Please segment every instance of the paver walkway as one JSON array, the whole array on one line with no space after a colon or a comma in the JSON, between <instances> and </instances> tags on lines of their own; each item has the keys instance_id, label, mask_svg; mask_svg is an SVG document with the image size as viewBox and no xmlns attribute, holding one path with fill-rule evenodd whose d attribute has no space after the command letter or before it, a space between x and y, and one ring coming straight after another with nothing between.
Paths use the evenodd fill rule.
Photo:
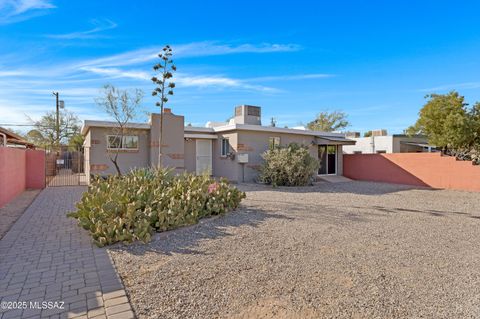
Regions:
<instances>
[{"instance_id":1,"label":"paver walkway","mask_svg":"<svg viewBox=\"0 0 480 319\"><path fill-rule=\"evenodd\" d=\"M32 190L27 190L22 193L16 197L2 208L0 208L0 239L7 233L10 228L15 222L31 204L35 198L41 191L33 188Z\"/></svg>"},{"instance_id":2,"label":"paver walkway","mask_svg":"<svg viewBox=\"0 0 480 319\"><path fill-rule=\"evenodd\" d=\"M0 241L0 319L21 318L135 318L121 282L106 250L93 245L86 231L80 228L74 219L66 217L66 213L74 209L74 205L81 197L84 187L52 187L42 191L30 206Z\"/></svg>"}]
</instances>

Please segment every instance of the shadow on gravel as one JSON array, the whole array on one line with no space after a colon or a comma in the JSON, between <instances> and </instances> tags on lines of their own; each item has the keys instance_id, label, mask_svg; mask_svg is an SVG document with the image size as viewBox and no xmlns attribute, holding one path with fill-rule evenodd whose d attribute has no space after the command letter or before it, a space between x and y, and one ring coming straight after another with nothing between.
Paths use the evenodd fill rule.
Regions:
<instances>
[{"instance_id":1,"label":"shadow on gravel","mask_svg":"<svg viewBox=\"0 0 480 319\"><path fill-rule=\"evenodd\" d=\"M274 192L299 193L346 193L362 195L380 195L404 191L411 190L416 190L436 191L437 189L426 187L421 187L408 185L361 181L353 181L349 182L342 182L338 183L322 182L315 183L313 186L293 187L273 187L269 185L259 184L240 184L236 186L243 191L259 192L263 191Z\"/></svg>"},{"instance_id":2,"label":"shadow on gravel","mask_svg":"<svg viewBox=\"0 0 480 319\"><path fill-rule=\"evenodd\" d=\"M429 210L430 209L422 210L402 208L388 208L381 206L372 206L369 208L379 211L389 213L400 213L404 212L409 213L415 213L424 214L436 217L443 217L449 215L459 215L468 217L476 219L480 219L480 216L474 215L464 212L453 211L449 211ZM363 209L368 208L370 207L356 207L354 208Z\"/></svg>"},{"instance_id":3,"label":"shadow on gravel","mask_svg":"<svg viewBox=\"0 0 480 319\"><path fill-rule=\"evenodd\" d=\"M151 242L147 244L139 243L134 243L129 245L121 244L111 245L109 249L117 251L124 251L136 255L142 255L150 252L168 255L175 254L183 254L204 255L206 253L196 248L202 241L215 239L228 236L233 236L228 228L235 227L256 227L268 219L277 219L292 220L293 218L280 214L270 212L266 212L258 209L251 209L241 206L237 211L231 212L226 214L203 219L197 224L183 227L173 230L154 234Z\"/></svg>"}]
</instances>

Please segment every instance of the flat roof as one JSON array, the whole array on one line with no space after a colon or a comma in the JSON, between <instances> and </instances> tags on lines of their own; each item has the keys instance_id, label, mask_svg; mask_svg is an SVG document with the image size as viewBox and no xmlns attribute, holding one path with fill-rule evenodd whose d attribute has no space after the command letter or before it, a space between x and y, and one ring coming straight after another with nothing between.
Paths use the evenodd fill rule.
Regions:
<instances>
[{"instance_id":1,"label":"flat roof","mask_svg":"<svg viewBox=\"0 0 480 319\"><path fill-rule=\"evenodd\" d=\"M215 131L210 127L200 127L188 126L188 125L184 127L184 131L187 132L194 132L211 133L215 133Z\"/></svg>"},{"instance_id":2,"label":"flat roof","mask_svg":"<svg viewBox=\"0 0 480 319\"><path fill-rule=\"evenodd\" d=\"M321 137L325 136L338 137L345 137L345 135L341 133L337 133L317 131L306 130L302 129L284 128L265 126L245 124L233 124L229 125L215 127L213 128L214 132L222 132L226 131L239 130L258 131L279 133L290 134L304 135L311 136L317 136Z\"/></svg>"},{"instance_id":3,"label":"flat roof","mask_svg":"<svg viewBox=\"0 0 480 319\"><path fill-rule=\"evenodd\" d=\"M339 141L341 140L350 141L352 140L346 139L344 134L340 133L327 132L307 130L303 129L285 128L246 124L230 124L228 125L213 127L204 127L184 126L184 133L201 133L214 134L218 132L224 132L240 130L247 131L269 132L276 133L291 134L309 136L329 138L335 138ZM99 121L85 120L84 125L82 128L81 132L84 136L90 127L118 127L118 123L111 121ZM147 123L130 123L125 127L129 128L144 129L150 129L151 125Z\"/></svg>"},{"instance_id":4,"label":"flat roof","mask_svg":"<svg viewBox=\"0 0 480 319\"><path fill-rule=\"evenodd\" d=\"M431 145L427 143L421 143L417 142L417 143L414 142L400 141L401 144L408 145L423 147L429 147L436 148L436 146L435 145Z\"/></svg>"},{"instance_id":5,"label":"flat roof","mask_svg":"<svg viewBox=\"0 0 480 319\"><path fill-rule=\"evenodd\" d=\"M115 127L119 127L119 125L117 122L109 121L87 120L85 120L83 125L81 129L81 135L85 135L90 127L99 127L106 128ZM150 129L150 124L146 123L127 123L126 128L143 129Z\"/></svg>"},{"instance_id":6,"label":"flat roof","mask_svg":"<svg viewBox=\"0 0 480 319\"><path fill-rule=\"evenodd\" d=\"M355 145L357 141L343 137L339 137L335 136L336 137L328 136L322 136L318 138L321 140L325 140L331 142L333 143L331 144L344 145ZM321 144L323 144L322 142Z\"/></svg>"}]
</instances>

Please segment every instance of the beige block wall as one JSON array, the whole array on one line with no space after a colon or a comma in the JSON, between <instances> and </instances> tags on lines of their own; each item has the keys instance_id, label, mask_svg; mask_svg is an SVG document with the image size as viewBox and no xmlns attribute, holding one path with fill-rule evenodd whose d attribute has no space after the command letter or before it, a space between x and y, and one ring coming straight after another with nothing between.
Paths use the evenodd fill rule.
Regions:
<instances>
[{"instance_id":1,"label":"beige block wall","mask_svg":"<svg viewBox=\"0 0 480 319\"><path fill-rule=\"evenodd\" d=\"M179 173L185 169L184 158L185 158L184 151L184 117L172 114L173 113L164 113L163 129L164 135L162 143L162 165L165 167L175 168ZM151 114L150 149L150 155L149 159L152 166L157 166L158 164L159 143L160 131L160 126L161 114Z\"/></svg>"},{"instance_id":2,"label":"beige block wall","mask_svg":"<svg viewBox=\"0 0 480 319\"><path fill-rule=\"evenodd\" d=\"M85 156L86 164L90 164L85 169L91 173L101 175L116 174L116 169L110 159L110 155L113 157L115 153L107 150L107 135L114 135L112 129L106 128L91 127L86 137L86 145L90 145L88 152ZM149 167L149 162L150 140L148 130L138 130L130 129L126 135L137 135L138 137L139 145L138 150L120 151L118 157L118 163L123 174L134 168Z\"/></svg>"}]
</instances>

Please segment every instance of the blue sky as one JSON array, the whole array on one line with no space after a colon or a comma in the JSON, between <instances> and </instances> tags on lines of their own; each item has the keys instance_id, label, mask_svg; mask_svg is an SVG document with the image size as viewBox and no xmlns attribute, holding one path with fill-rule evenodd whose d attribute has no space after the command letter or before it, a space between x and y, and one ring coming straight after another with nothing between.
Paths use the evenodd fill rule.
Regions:
<instances>
[{"instance_id":1,"label":"blue sky","mask_svg":"<svg viewBox=\"0 0 480 319\"><path fill-rule=\"evenodd\" d=\"M221 121L231 116L235 105L250 104L262 106L264 123L268 124L270 117L276 117L279 126L295 126L309 121L320 111L340 110L349 114L350 130L388 129L392 133L398 133L415 121L427 93L445 93L455 88L471 103L480 100L480 25L478 21L479 1L236 1L146 1L0 0L0 123L27 123L27 115L35 119L48 110L54 109L53 90L59 91L68 109L77 113L81 119L105 119L109 118L93 103L102 85L109 83L124 88L142 88L146 96L137 120L145 120L145 113L157 110L150 95L153 86L150 81L155 55L165 43L172 45L177 68L175 96L168 103L174 113L185 115L187 124L202 125L208 120Z\"/></svg>"}]
</instances>

